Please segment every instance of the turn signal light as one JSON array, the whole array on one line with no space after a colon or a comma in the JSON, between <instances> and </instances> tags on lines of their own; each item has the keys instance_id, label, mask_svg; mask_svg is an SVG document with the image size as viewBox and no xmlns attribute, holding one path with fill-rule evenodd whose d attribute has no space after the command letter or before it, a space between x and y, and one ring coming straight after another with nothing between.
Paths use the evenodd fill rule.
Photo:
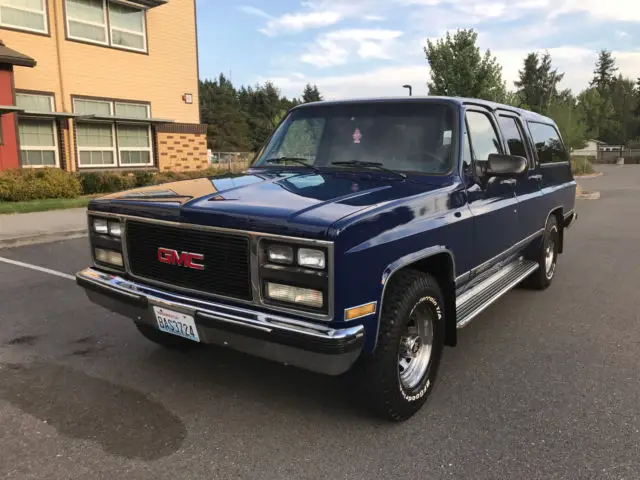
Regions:
<instances>
[{"instance_id":1,"label":"turn signal light","mask_svg":"<svg viewBox=\"0 0 640 480\"><path fill-rule=\"evenodd\" d=\"M345 320L352 320L358 318L375 313L376 309L376 302L373 302L359 306L350 308L345 310Z\"/></svg>"}]
</instances>

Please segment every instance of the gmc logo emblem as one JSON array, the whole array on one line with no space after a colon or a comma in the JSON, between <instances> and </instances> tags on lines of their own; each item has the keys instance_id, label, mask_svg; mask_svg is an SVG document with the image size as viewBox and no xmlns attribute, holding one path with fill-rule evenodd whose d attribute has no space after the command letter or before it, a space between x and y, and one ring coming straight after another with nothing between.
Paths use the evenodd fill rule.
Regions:
<instances>
[{"instance_id":1,"label":"gmc logo emblem","mask_svg":"<svg viewBox=\"0 0 640 480\"><path fill-rule=\"evenodd\" d=\"M180 266L196 270L204 270L205 266L202 264L196 262L204 260L204 255L195 253L185 252L179 252L175 250L161 247L159 247L157 253L159 262L172 265Z\"/></svg>"}]
</instances>

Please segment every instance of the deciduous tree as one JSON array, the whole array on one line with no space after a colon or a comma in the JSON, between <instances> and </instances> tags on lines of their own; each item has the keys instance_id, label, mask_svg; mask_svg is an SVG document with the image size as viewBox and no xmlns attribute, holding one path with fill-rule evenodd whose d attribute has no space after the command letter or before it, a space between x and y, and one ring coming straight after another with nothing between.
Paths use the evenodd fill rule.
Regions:
<instances>
[{"instance_id":1,"label":"deciduous tree","mask_svg":"<svg viewBox=\"0 0 640 480\"><path fill-rule=\"evenodd\" d=\"M496 101L504 100L506 93L506 87L502 77L502 67L488 49L483 56L476 45L477 33L472 29L457 30L452 36L448 31L444 37L433 42L428 40L424 51L431 70L430 76L431 80L427 83L430 95L464 96Z\"/></svg>"}]
</instances>

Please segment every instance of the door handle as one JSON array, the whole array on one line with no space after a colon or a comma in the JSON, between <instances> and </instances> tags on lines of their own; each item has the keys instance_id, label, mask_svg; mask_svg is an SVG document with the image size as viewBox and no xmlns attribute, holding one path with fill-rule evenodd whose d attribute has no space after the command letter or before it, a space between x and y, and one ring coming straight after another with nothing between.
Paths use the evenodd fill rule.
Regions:
<instances>
[{"instance_id":1,"label":"door handle","mask_svg":"<svg viewBox=\"0 0 640 480\"><path fill-rule=\"evenodd\" d=\"M514 179L504 179L500 181L501 186L502 185L510 185L512 186L516 184L518 182Z\"/></svg>"},{"instance_id":2,"label":"door handle","mask_svg":"<svg viewBox=\"0 0 640 480\"><path fill-rule=\"evenodd\" d=\"M529 178L533 180L537 180L539 182L543 181L542 180L542 176L541 174L537 174L529 177Z\"/></svg>"}]
</instances>

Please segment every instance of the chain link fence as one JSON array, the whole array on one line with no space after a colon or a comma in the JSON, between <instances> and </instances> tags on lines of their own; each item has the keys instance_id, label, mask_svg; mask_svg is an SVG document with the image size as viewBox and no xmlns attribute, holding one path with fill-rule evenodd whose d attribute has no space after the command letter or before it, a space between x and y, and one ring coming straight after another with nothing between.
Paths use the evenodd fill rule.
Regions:
<instances>
[{"instance_id":1,"label":"chain link fence","mask_svg":"<svg viewBox=\"0 0 640 480\"><path fill-rule=\"evenodd\" d=\"M208 158L210 166L218 170L226 170L230 172L240 172L248 168L249 163L253 158L254 154L251 152L225 152L208 150Z\"/></svg>"}]
</instances>

